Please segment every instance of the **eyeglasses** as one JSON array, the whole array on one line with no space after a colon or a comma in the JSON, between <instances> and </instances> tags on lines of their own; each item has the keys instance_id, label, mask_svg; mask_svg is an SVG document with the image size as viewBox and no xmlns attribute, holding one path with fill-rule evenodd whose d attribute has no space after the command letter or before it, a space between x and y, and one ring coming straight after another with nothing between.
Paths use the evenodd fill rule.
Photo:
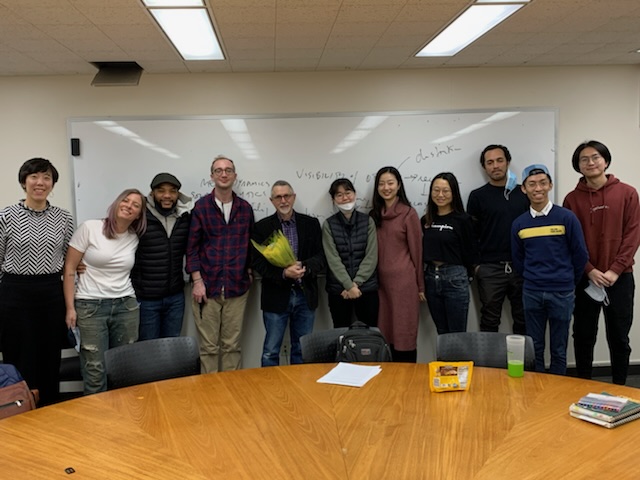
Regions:
<instances>
[{"instance_id":1,"label":"eyeglasses","mask_svg":"<svg viewBox=\"0 0 640 480\"><path fill-rule=\"evenodd\" d=\"M212 173L217 176L223 175L222 174L223 172L227 174L227 175L231 175L236 172L235 171L233 168L227 168L223 169L221 168L217 168L212 171Z\"/></svg>"},{"instance_id":2,"label":"eyeglasses","mask_svg":"<svg viewBox=\"0 0 640 480\"><path fill-rule=\"evenodd\" d=\"M544 179L537 182L532 180L530 181L525 181L524 186L525 184L525 188L532 189L537 188L535 187L545 188L550 186L550 183L548 179Z\"/></svg>"},{"instance_id":3,"label":"eyeglasses","mask_svg":"<svg viewBox=\"0 0 640 480\"><path fill-rule=\"evenodd\" d=\"M600 155L598 154L594 154L590 156L584 156L579 158L579 163L584 165L589 163L591 160L593 163L597 163L600 159L604 158Z\"/></svg>"},{"instance_id":4,"label":"eyeglasses","mask_svg":"<svg viewBox=\"0 0 640 480\"><path fill-rule=\"evenodd\" d=\"M436 195L440 195L441 194L445 196L451 194L451 190L449 189L441 189L435 188L432 190L432 194Z\"/></svg>"},{"instance_id":5,"label":"eyeglasses","mask_svg":"<svg viewBox=\"0 0 640 480\"><path fill-rule=\"evenodd\" d=\"M283 200L286 201L288 201L295 195L291 194L286 194L282 195L277 195L272 197L272 200L279 202Z\"/></svg>"},{"instance_id":6,"label":"eyeglasses","mask_svg":"<svg viewBox=\"0 0 640 480\"><path fill-rule=\"evenodd\" d=\"M344 198L350 197L354 195L355 192L351 190L347 190L347 191L337 193L334 195L334 199L341 200Z\"/></svg>"}]
</instances>

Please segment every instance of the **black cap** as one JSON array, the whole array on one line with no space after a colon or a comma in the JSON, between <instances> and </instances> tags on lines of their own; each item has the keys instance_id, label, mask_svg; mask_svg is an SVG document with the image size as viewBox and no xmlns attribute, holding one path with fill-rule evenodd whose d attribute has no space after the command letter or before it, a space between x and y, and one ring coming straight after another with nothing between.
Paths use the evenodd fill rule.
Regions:
<instances>
[{"instance_id":1,"label":"black cap","mask_svg":"<svg viewBox=\"0 0 640 480\"><path fill-rule=\"evenodd\" d=\"M179 180L173 175L168 173L158 173L153 179L151 183L151 188L154 189L163 183L167 183L175 186L177 189L181 189L181 184Z\"/></svg>"}]
</instances>

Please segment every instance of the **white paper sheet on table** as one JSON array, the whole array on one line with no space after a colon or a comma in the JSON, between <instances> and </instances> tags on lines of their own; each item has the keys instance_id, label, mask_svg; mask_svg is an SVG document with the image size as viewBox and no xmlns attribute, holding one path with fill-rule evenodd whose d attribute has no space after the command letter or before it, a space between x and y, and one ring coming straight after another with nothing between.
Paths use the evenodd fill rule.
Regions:
<instances>
[{"instance_id":1,"label":"white paper sheet on table","mask_svg":"<svg viewBox=\"0 0 640 480\"><path fill-rule=\"evenodd\" d=\"M370 379L379 374L381 370L381 366L367 366L341 362L324 376L317 380L318 383L326 383L349 386L361 387L367 383Z\"/></svg>"}]
</instances>

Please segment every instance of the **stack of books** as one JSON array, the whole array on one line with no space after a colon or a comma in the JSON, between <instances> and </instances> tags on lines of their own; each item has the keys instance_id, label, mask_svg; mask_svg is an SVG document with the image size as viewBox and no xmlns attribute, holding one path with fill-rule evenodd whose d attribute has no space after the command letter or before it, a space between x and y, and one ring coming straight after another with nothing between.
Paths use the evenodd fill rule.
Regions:
<instances>
[{"instance_id":1,"label":"stack of books","mask_svg":"<svg viewBox=\"0 0 640 480\"><path fill-rule=\"evenodd\" d=\"M640 403L631 399L602 392L601 394L590 393L580 399L577 403L571 404L569 410L570 416L608 428L614 428L640 418Z\"/></svg>"}]
</instances>

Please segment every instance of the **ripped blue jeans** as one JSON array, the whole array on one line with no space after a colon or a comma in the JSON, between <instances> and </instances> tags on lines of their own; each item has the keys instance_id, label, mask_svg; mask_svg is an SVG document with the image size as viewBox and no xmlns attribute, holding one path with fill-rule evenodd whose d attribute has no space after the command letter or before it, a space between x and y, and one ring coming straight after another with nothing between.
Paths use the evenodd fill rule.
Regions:
<instances>
[{"instance_id":1,"label":"ripped blue jeans","mask_svg":"<svg viewBox=\"0 0 640 480\"><path fill-rule=\"evenodd\" d=\"M114 299L102 299L98 300L80 299L75 299L75 307L77 315L77 325L80 331L81 342L80 347L81 370L83 379L85 395L105 391L107 387L104 353L107 349L134 342L138 339L139 317L139 305L135 297L130 296Z\"/></svg>"}]
</instances>

